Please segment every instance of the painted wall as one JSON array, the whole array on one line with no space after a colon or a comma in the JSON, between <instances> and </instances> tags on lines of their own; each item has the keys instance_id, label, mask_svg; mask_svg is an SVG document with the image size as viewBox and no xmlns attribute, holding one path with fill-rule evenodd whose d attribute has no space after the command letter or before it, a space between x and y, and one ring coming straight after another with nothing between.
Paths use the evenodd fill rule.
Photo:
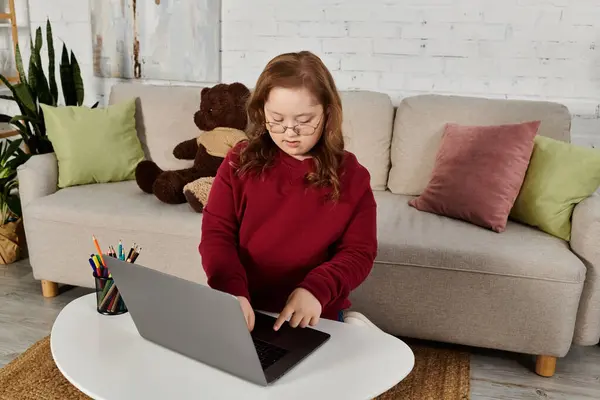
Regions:
<instances>
[{"instance_id":1,"label":"painted wall","mask_svg":"<svg viewBox=\"0 0 600 400\"><path fill-rule=\"evenodd\" d=\"M565 103L574 115L573 132L575 142L600 145L599 105L600 101L600 32L594 25L600 18L600 0L396 0L373 0L369 2L358 0L222 0L222 61L221 80L226 81L238 80L252 86L264 64L273 56L281 52L308 49L320 55L332 71L340 89L366 89L386 92L397 102L404 96L426 92L512 98L546 99ZM92 50L89 5L85 0L29 0L32 29L50 17L57 34L73 48L82 65L90 103L105 97L115 80L94 78L92 72ZM153 82L165 85L180 82Z\"/></svg>"}]
</instances>

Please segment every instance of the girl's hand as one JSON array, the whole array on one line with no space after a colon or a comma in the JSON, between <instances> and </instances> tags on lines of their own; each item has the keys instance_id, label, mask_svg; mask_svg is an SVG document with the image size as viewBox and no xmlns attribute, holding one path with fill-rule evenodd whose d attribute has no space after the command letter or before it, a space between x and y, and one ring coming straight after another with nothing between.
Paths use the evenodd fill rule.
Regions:
<instances>
[{"instance_id":1,"label":"girl's hand","mask_svg":"<svg viewBox=\"0 0 600 400\"><path fill-rule=\"evenodd\" d=\"M240 303L249 331L252 331L254 327L255 321L255 315L251 305L247 298L242 296L237 296L238 300Z\"/></svg>"},{"instance_id":2,"label":"girl's hand","mask_svg":"<svg viewBox=\"0 0 600 400\"><path fill-rule=\"evenodd\" d=\"M299 326L303 328L307 327L309 325L314 326L318 323L322 310L322 306L315 296L307 290L303 288L298 288L293 291L289 297L286 305L276 321L274 326L274 330L278 330L285 321L290 317L289 325L294 328Z\"/></svg>"}]
</instances>

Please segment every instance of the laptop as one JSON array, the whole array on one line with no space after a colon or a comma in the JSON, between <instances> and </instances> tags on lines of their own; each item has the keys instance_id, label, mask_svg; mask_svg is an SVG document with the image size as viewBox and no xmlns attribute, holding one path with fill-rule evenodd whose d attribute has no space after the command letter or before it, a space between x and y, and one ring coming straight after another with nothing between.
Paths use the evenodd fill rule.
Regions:
<instances>
[{"instance_id":1,"label":"laptop","mask_svg":"<svg viewBox=\"0 0 600 400\"><path fill-rule=\"evenodd\" d=\"M104 257L105 261L122 296L139 334L145 339L183 355L259 385L267 386L280 378L327 341L331 335L312 328L292 328L285 322L277 332L273 330L275 318L256 311L255 328L249 333L239 302L236 297L209 287L157 271L138 264L128 263L112 257Z\"/></svg>"}]
</instances>

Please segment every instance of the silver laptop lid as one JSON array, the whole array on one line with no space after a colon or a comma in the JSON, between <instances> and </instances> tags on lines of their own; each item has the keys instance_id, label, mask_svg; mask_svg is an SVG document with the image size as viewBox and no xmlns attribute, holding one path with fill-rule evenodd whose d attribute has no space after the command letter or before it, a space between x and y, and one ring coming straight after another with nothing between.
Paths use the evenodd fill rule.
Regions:
<instances>
[{"instance_id":1,"label":"silver laptop lid","mask_svg":"<svg viewBox=\"0 0 600 400\"><path fill-rule=\"evenodd\" d=\"M235 297L212 288L144 267L139 264L127 263L112 257L104 257L107 265L122 296L140 335L150 341L204 363L261 385L267 385L266 379L239 303Z\"/></svg>"}]
</instances>

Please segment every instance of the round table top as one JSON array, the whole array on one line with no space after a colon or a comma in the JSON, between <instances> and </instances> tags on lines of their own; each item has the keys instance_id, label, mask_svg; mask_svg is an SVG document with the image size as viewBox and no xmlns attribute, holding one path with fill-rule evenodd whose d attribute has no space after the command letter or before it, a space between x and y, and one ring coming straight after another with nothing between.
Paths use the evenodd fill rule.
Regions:
<instances>
[{"instance_id":1,"label":"round table top","mask_svg":"<svg viewBox=\"0 0 600 400\"><path fill-rule=\"evenodd\" d=\"M61 311L52 328L51 337L52 354L58 368L73 385L86 394L98 400L110 400L140 398L149 399L195 399L200 398L215 399L371 399L387 391L407 376L414 366L414 355L408 346L399 339L375 329L322 319L315 328L330 334L331 338L320 348L270 386L263 387L246 381L169 350L146 340L139 335L129 313L117 316L105 316L96 312L95 294L89 294L71 302Z\"/></svg>"}]
</instances>

